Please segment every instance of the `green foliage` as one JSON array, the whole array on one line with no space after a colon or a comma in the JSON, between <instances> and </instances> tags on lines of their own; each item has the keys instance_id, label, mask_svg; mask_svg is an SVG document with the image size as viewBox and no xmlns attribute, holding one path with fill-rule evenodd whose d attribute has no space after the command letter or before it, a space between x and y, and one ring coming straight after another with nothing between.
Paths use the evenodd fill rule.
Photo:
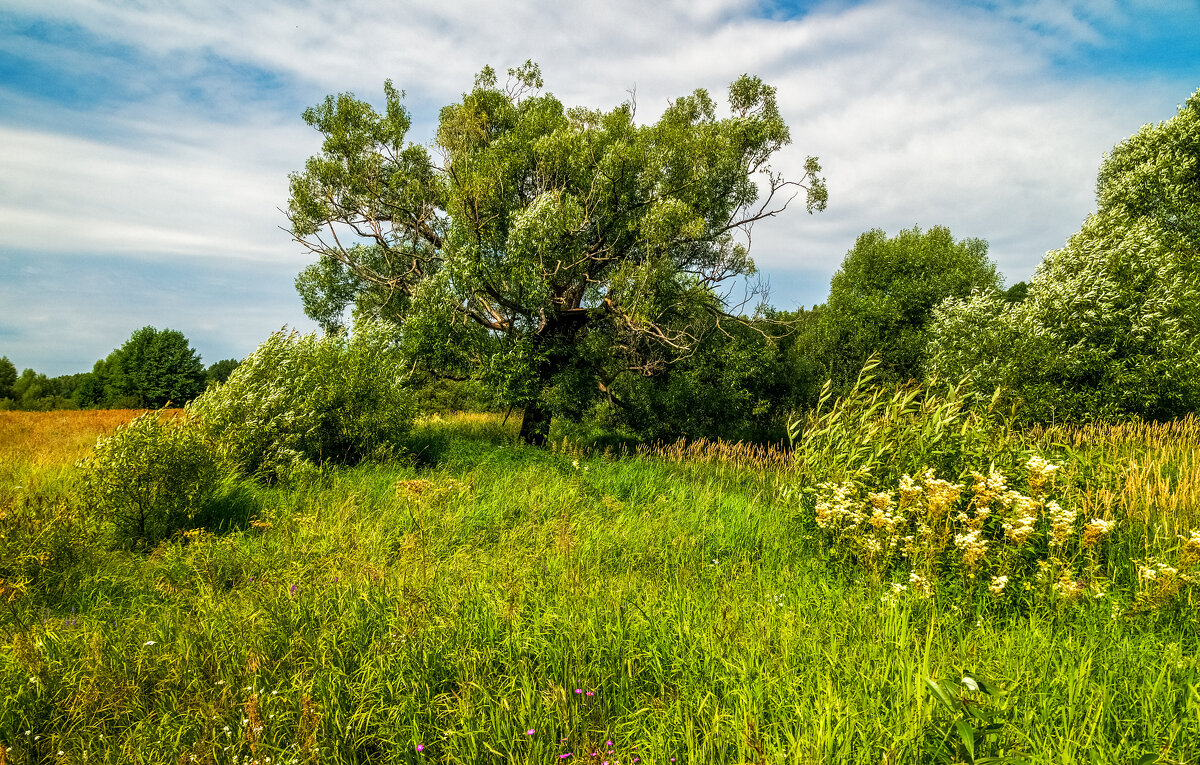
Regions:
<instances>
[{"instance_id":1,"label":"green foliage","mask_svg":"<svg viewBox=\"0 0 1200 765\"><path fill-rule=\"evenodd\" d=\"M105 385L107 377L107 361L102 359L96 361L91 372L85 373L76 386L72 396L73 402L80 408L98 408L103 406L106 400Z\"/></svg>"},{"instance_id":2,"label":"green foliage","mask_svg":"<svg viewBox=\"0 0 1200 765\"><path fill-rule=\"evenodd\" d=\"M37 373L32 369L25 369L12 385L10 390L15 404L15 408L30 410L48 410L52 408L48 399L49 389L49 381L46 375Z\"/></svg>"},{"instance_id":3,"label":"green foliage","mask_svg":"<svg viewBox=\"0 0 1200 765\"><path fill-rule=\"evenodd\" d=\"M214 363L207 369L206 378L208 384L221 383L226 382L239 363L237 359L225 359Z\"/></svg>"},{"instance_id":4,"label":"green foliage","mask_svg":"<svg viewBox=\"0 0 1200 765\"><path fill-rule=\"evenodd\" d=\"M691 354L665 365L662 371L653 375L625 373L606 387L605 396L596 402L587 423L634 435L640 440L714 438L738 441L781 441L786 437L785 417L807 404L818 388L815 368L803 365L804 359L791 349L799 331L796 316L771 312L748 322L725 322L710 328Z\"/></svg>"},{"instance_id":5,"label":"green foliage","mask_svg":"<svg viewBox=\"0 0 1200 765\"><path fill-rule=\"evenodd\" d=\"M928 331L934 307L949 297L963 298L979 291L991 291L1000 287L995 265L987 258L987 243L979 239L954 240L948 228L936 226L924 232L915 227L890 238L879 228L862 234L831 280L830 293L815 333L816 354L825 364L836 394L843 392L852 384L865 361L874 353L881 358L875 375L883 382L899 383L923 379Z\"/></svg>"},{"instance_id":6,"label":"green foliage","mask_svg":"<svg viewBox=\"0 0 1200 765\"><path fill-rule=\"evenodd\" d=\"M17 379L17 371L13 362L5 356L0 358L0 399L13 397L12 388Z\"/></svg>"},{"instance_id":7,"label":"green foliage","mask_svg":"<svg viewBox=\"0 0 1200 765\"><path fill-rule=\"evenodd\" d=\"M1014 756L999 756L995 740L1005 729L1002 721L1007 704L1006 693L976 673L966 672L959 678L949 677L939 681L925 677L925 685L931 696L951 717L942 739L945 748L938 752L937 762L954 763L968 763L972 765L1011 763L1015 765L1027 763L1026 758ZM989 708L988 701L998 703L997 707Z\"/></svg>"},{"instance_id":8,"label":"green foliage","mask_svg":"<svg viewBox=\"0 0 1200 765\"><path fill-rule=\"evenodd\" d=\"M541 72L530 62L509 72L509 85L501 90L491 69L481 72L471 92L441 110L435 145L442 158L435 164L427 147L406 140L412 121L392 83L386 83L383 114L348 94L329 97L303 117L326 137L321 152L291 177L290 219L294 236L320 257L296 281L307 312L327 327L337 326L350 302L358 315L396 319L408 357L432 377L476 377L497 390L498 401L525 409L522 437L539 444L546 438L552 414L577 420L608 396L607 390L622 374L655 374L695 352L714 316L728 315L718 293L726 280L755 272L745 245L734 235L783 210L782 197L797 185L806 190L808 210L824 209L827 195L817 160L808 158L801 183L788 182L769 168L770 159L791 140L771 87L747 75L729 87L729 117L718 117L716 104L703 89L672 102L656 124L638 124L631 102L607 112L565 106L550 94L541 94ZM342 232L336 240L324 235L330 229Z\"/></svg>"},{"instance_id":9,"label":"green foliage","mask_svg":"<svg viewBox=\"0 0 1200 765\"><path fill-rule=\"evenodd\" d=\"M105 401L113 405L125 401L137 407L161 407L171 403L177 406L184 404L205 389L205 370L196 351L191 348L185 336L176 330L160 330L147 326L135 331L125 343L105 360Z\"/></svg>"},{"instance_id":10,"label":"green foliage","mask_svg":"<svg viewBox=\"0 0 1200 765\"><path fill-rule=\"evenodd\" d=\"M216 497L221 488L222 470L211 443L199 423L191 418L168 418L159 412L150 411L141 415L109 436L99 439L92 455L82 462L85 501L96 512L112 522L118 543L139 548L152 546L176 532L189 527L197 513Z\"/></svg>"},{"instance_id":11,"label":"green foliage","mask_svg":"<svg viewBox=\"0 0 1200 765\"><path fill-rule=\"evenodd\" d=\"M967 377L979 389L1007 386L1024 402L1026 418L1044 421L1111 419L1133 416L1165 420L1200 408L1200 266L1194 254L1200 250L1200 90L1168 122L1146 126L1116 147L1101 167L1097 185L1098 209L1062 249L1047 254L1021 303L1010 303L995 293L948 301L937 310L929 345L930 371L944 377Z\"/></svg>"},{"instance_id":12,"label":"green foliage","mask_svg":"<svg viewBox=\"0 0 1200 765\"><path fill-rule=\"evenodd\" d=\"M1008 425L1008 418L996 408L998 398L981 401L963 390L962 384L890 386L878 384L873 373L880 361L870 358L845 396L833 397L829 381L823 388L816 409L790 420L788 430L801 480L807 484L856 480L875 487L894 486L904 474L916 476L931 468L939 475L956 480L990 465L1008 471L1020 464L1025 450Z\"/></svg>"},{"instance_id":13,"label":"green foliage","mask_svg":"<svg viewBox=\"0 0 1200 765\"><path fill-rule=\"evenodd\" d=\"M305 314L317 322L326 333L342 330L347 306L355 303L358 298L366 299L366 295L372 293L370 285L355 277L353 272L339 261L329 258L322 258L301 271L294 282L301 299ZM374 314L381 315L385 313L377 306L372 306ZM361 256L370 258L373 252L360 250Z\"/></svg>"},{"instance_id":14,"label":"green foliage","mask_svg":"<svg viewBox=\"0 0 1200 765\"><path fill-rule=\"evenodd\" d=\"M395 343L396 327L382 322L360 321L351 335L275 333L240 363L224 384L214 385L187 407L206 424L222 455L239 473L274 481L321 462L353 463L388 450L409 430L413 417L412 396L404 384L405 366Z\"/></svg>"}]
</instances>

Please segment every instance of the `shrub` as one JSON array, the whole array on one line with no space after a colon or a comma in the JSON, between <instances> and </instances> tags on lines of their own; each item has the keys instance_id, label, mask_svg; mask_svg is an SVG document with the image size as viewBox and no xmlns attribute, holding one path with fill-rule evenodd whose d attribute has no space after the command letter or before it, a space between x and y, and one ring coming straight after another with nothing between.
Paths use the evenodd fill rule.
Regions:
<instances>
[{"instance_id":1,"label":"shrub","mask_svg":"<svg viewBox=\"0 0 1200 765\"><path fill-rule=\"evenodd\" d=\"M352 335L275 333L238 366L225 383L213 386L189 405L189 411L199 417L213 437L223 458L242 474L270 481L285 478L325 461L350 464L386 451L408 432L414 417L412 398L404 383L404 368L399 350L395 347L396 328L383 322L359 321Z\"/></svg>"},{"instance_id":2,"label":"shrub","mask_svg":"<svg viewBox=\"0 0 1200 765\"><path fill-rule=\"evenodd\" d=\"M205 507L221 489L222 473L218 459L198 422L191 418L168 418L158 412L147 412L115 430L111 436L100 438L92 454L80 464L83 469L83 495L89 503L112 522L118 541L138 547L150 546L187 527L196 513Z\"/></svg>"}]
</instances>

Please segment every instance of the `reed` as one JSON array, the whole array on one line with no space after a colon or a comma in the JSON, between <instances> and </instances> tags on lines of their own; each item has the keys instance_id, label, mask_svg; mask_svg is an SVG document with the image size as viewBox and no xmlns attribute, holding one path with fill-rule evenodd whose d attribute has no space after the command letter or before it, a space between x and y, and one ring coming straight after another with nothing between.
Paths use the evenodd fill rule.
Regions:
<instances>
[{"instance_id":1,"label":"reed","mask_svg":"<svg viewBox=\"0 0 1200 765\"><path fill-rule=\"evenodd\" d=\"M1169 545L1200 527L1200 418L1191 414L1177 420L1160 423L1135 421L1112 424L1059 425L1031 430L1027 435L1030 441L1067 457L1065 479L1079 486L1078 499L1094 514L1117 513L1141 524L1146 530L1148 548Z\"/></svg>"}]
</instances>

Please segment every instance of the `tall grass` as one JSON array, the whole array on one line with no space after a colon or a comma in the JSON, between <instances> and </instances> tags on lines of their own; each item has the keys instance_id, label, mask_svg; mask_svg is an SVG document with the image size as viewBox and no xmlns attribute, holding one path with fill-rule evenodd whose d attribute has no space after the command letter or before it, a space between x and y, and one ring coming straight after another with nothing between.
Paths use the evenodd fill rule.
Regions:
<instances>
[{"instance_id":1,"label":"tall grass","mask_svg":"<svg viewBox=\"0 0 1200 765\"><path fill-rule=\"evenodd\" d=\"M662 447L643 456L556 453L515 444L515 424L488 417L446 417L417 424L409 461L327 471L302 484L256 488L258 516L243 528L178 535L148 555L112 550L80 569L71 591L34 609L15 599L0 618L0 738L8 762L323 762L666 762L925 763L962 758L960 721L930 693L928 679L949 687L967 674L989 678L1002 694L957 690L973 705L996 714L997 730L972 729L974 758L1022 756L1028 762L1192 762L1200 758L1200 674L1194 613L1177 610L1126 613L1105 600L1039 605L1021 615L977 611L973 602L936 593L931 599L882 599L886 584L860 572L830 566L819 556L788 469L755 470L745 452L725 445Z\"/></svg>"},{"instance_id":2,"label":"tall grass","mask_svg":"<svg viewBox=\"0 0 1200 765\"><path fill-rule=\"evenodd\" d=\"M1200 527L1200 419L1192 414L1178 420L1163 423L1131 422L1117 424L1059 425L1035 430L1029 435L1033 441L1058 450L1070 462L1073 473L1085 488L1081 493L1082 500L1123 513L1153 529L1159 539L1172 539Z\"/></svg>"}]
</instances>

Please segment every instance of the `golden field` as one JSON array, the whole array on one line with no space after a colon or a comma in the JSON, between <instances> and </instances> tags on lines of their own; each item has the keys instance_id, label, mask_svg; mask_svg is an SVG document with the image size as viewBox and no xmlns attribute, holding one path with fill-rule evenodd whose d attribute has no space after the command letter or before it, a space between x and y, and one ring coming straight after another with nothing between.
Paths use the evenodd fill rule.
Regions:
<instances>
[{"instance_id":1,"label":"golden field","mask_svg":"<svg viewBox=\"0 0 1200 765\"><path fill-rule=\"evenodd\" d=\"M110 433L119 425L129 422L146 410L62 410L45 412L0 411L0 465L20 462L43 466L70 464L87 455L98 437Z\"/></svg>"}]
</instances>

